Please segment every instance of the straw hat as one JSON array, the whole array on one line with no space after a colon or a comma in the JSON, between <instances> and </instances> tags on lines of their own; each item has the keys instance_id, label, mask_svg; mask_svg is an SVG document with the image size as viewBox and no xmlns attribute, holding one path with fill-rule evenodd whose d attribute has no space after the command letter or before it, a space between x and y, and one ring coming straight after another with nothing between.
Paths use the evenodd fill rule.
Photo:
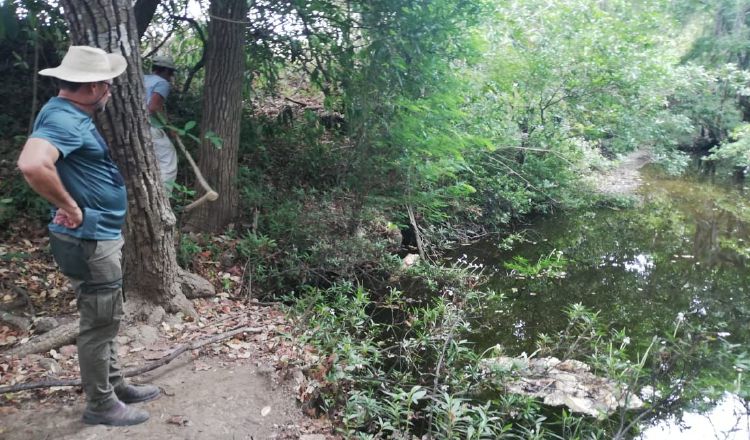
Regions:
<instances>
[{"instance_id":1,"label":"straw hat","mask_svg":"<svg viewBox=\"0 0 750 440\"><path fill-rule=\"evenodd\" d=\"M152 66L157 66L167 68L173 70L177 70L177 67L172 57L168 56L154 56L152 62Z\"/></svg>"},{"instance_id":2,"label":"straw hat","mask_svg":"<svg viewBox=\"0 0 750 440\"><path fill-rule=\"evenodd\" d=\"M114 78L123 73L127 67L126 59L121 54L107 53L101 49L87 46L71 46L68 50L61 63L58 67L41 70L38 74L53 77L63 80L76 83L85 83L96 82Z\"/></svg>"}]
</instances>

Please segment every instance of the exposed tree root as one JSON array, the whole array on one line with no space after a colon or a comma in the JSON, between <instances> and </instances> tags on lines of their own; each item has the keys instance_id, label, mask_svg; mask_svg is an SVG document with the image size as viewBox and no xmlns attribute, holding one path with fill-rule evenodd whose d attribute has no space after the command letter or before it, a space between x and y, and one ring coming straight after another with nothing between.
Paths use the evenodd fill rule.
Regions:
<instances>
[{"instance_id":1,"label":"exposed tree root","mask_svg":"<svg viewBox=\"0 0 750 440\"><path fill-rule=\"evenodd\" d=\"M0 310L0 322L5 322L18 329L25 333L28 332L31 326L31 320L27 318L19 316L14 315Z\"/></svg>"},{"instance_id":2,"label":"exposed tree root","mask_svg":"<svg viewBox=\"0 0 750 440\"><path fill-rule=\"evenodd\" d=\"M181 345L177 347L168 355L163 358L139 368L126 370L123 374L124 377L130 377L142 374L155 369L170 362L186 351L196 349L209 344L220 342L242 333L260 333L264 329L257 327L244 327L242 328L216 335L194 343ZM18 384L10 386L0 387L0 394L43 388L67 386L77 386L81 385L81 379L71 379L67 380L61 380L37 382Z\"/></svg>"}]
</instances>

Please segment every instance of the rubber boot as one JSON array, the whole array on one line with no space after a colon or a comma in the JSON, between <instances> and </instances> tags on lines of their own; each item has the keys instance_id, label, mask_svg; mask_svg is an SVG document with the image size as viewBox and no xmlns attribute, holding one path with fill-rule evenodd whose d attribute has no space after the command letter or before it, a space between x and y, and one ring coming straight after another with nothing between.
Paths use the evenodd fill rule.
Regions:
<instances>
[{"instance_id":1,"label":"rubber boot","mask_svg":"<svg viewBox=\"0 0 750 440\"><path fill-rule=\"evenodd\" d=\"M128 384L115 387L115 393L119 400L127 404L150 401L160 396L160 389L153 385L141 385Z\"/></svg>"},{"instance_id":2,"label":"rubber boot","mask_svg":"<svg viewBox=\"0 0 750 440\"><path fill-rule=\"evenodd\" d=\"M136 425L144 422L149 419L149 413L141 409L125 405L125 404L119 401L111 407L105 410L95 411L87 408L84 412L83 417L83 422L87 424L94 425L99 424L115 426L123 426Z\"/></svg>"}]
</instances>

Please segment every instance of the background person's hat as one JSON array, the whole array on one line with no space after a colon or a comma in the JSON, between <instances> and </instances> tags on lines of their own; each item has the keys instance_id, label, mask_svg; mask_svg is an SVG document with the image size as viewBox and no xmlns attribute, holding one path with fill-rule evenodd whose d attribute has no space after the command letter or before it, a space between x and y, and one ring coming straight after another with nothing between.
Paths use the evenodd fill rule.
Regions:
<instances>
[{"instance_id":1,"label":"background person's hat","mask_svg":"<svg viewBox=\"0 0 750 440\"><path fill-rule=\"evenodd\" d=\"M173 70L177 70L177 67L172 57L168 56L154 56L152 62L152 66L156 66L166 68Z\"/></svg>"},{"instance_id":2,"label":"background person's hat","mask_svg":"<svg viewBox=\"0 0 750 440\"><path fill-rule=\"evenodd\" d=\"M70 46L59 67L44 69L38 73L41 75L54 77L63 80L76 83L86 83L102 81L115 78L124 72L127 67L127 60L120 54L107 53L101 49L87 46Z\"/></svg>"}]
</instances>

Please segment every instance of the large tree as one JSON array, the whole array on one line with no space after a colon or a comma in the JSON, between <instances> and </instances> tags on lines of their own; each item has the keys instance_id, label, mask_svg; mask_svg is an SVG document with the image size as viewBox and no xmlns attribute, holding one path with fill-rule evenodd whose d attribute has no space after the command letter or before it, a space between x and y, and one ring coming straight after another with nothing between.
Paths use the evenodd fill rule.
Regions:
<instances>
[{"instance_id":1,"label":"large tree","mask_svg":"<svg viewBox=\"0 0 750 440\"><path fill-rule=\"evenodd\" d=\"M203 134L198 167L203 171L212 187L219 193L219 198L215 203L205 204L193 211L189 223L193 227L205 231L221 231L238 215L239 195L237 184L240 126L242 111L242 84L245 67L244 41L247 25L248 6L246 0L212 0L209 11L211 17L208 27L208 46L206 52L206 66L201 128ZM211 137L204 136L210 131L215 133L222 140L221 147L217 146Z\"/></svg>"},{"instance_id":2,"label":"large tree","mask_svg":"<svg viewBox=\"0 0 750 440\"><path fill-rule=\"evenodd\" d=\"M93 2L82 0L61 0L65 18L69 25L72 44L100 47L108 52L119 52L126 57L128 64L126 72L115 80L110 103L106 111L97 118L97 122L107 139L111 153L125 179L128 192L128 214L126 224L126 243L124 261L126 294L130 308L142 315L151 314L151 319L159 319L161 314L151 312L160 310L192 312L192 306L186 297L208 294L213 290L207 281L183 270L177 264L175 246L175 228L176 220L162 186L146 118L143 81L136 24L131 0L104 0Z\"/></svg>"}]
</instances>

